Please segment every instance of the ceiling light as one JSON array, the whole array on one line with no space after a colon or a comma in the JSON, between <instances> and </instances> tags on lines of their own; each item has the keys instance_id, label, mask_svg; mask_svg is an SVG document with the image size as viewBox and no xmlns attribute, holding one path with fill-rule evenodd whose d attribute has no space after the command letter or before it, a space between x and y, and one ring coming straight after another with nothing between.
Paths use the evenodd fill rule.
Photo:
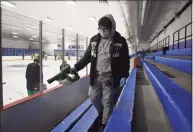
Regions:
<instances>
[{"instance_id":1,"label":"ceiling light","mask_svg":"<svg viewBox=\"0 0 193 132\"><path fill-rule=\"evenodd\" d=\"M27 27L27 30L33 30L31 28Z\"/></svg>"},{"instance_id":2,"label":"ceiling light","mask_svg":"<svg viewBox=\"0 0 193 132\"><path fill-rule=\"evenodd\" d=\"M29 40L35 40L33 38L29 38Z\"/></svg>"},{"instance_id":3,"label":"ceiling light","mask_svg":"<svg viewBox=\"0 0 193 132\"><path fill-rule=\"evenodd\" d=\"M18 38L18 36L13 36L13 38Z\"/></svg>"},{"instance_id":4,"label":"ceiling light","mask_svg":"<svg viewBox=\"0 0 193 132\"><path fill-rule=\"evenodd\" d=\"M31 36L34 38L37 38L37 36L35 35Z\"/></svg>"},{"instance_id":5,"label":"ceiling light","mask_svg":"<svg viewBox=\"0 0 193 132\"><path fill-rule=\"evenodd\" d=\"M69 25L68 30L72 30L72 26L70 26Z\"/></svg>"},{"instance_id":6,"label":"ceiling light","mask_svg":"<svg viewBox=\"0 0 193 132\"><path fill-rule=\"evenodd\" d=\"M35 44L40 44L37 42L32 42Z\"/></svg>"},{"instance_id":7,"label":"ceiling light","mask_svg":"<svg viewBox=\"0 0 193 132\"><path fill-rule=\"evenodd\" d=\"M141 25L143 25L144 17L146 5L146 2L147 4L146 0L143 0L142 5L142 12Z\"/></svg>"},{"instance_id":8,"label":"ceiling light","mask_svg":"<svg viewBox=\"0 0 193 132\"><path fill-rule=\"evenodd\" d=\"M12 34L16 34L15 35L19 33L13 32L12 33Z\"/></svg>"},{"instance_id":9,"label":"ceiling light","mask_svg":"<svg viewBox=\"0 0 193 132\"><path fill-rule=\"evenodd\" d=\"M68 4L76 4L76 1L74 0L70 1L68 1Z\"/></svg>"},{"instance_id":10,"label":"ceiling light","mask_svg":"<svg viewBox=\"0 0 193 132\"><path fill-rule=\"evenodd\" d=\"M89 17L90 20L95 21L97 19L93 16Z\"/></svg>"},{"instance_id":11,"label":"ceiling light","mask_svg":"<svg viewBox=\"0 0 193 132\"><path fill-rule=\"evenodd\" d=\"M15 7L15 4L12 3L7 1L1 1L1 5L2 4L9 7Z\"/></svg>"},{"instance_id":12,"label":"ceiling light","mask_svg":"<svg viewBox=\"0 0 193 132\"><path fill-rule=\"evenodd\" d=\"M44 20L48 21L52 21L52 19L48 17Z\"/></svg>"}]
</instances>

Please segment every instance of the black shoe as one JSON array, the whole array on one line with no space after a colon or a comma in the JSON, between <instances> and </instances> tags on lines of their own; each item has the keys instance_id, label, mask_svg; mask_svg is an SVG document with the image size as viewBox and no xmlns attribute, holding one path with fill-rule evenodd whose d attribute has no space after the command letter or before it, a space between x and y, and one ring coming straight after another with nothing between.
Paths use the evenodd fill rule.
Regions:
<instances>
[{"instance_id":1,"label":"black shoe","mask_svg":"<svg viewBox=\"0 0 193 132\"><path fill-rule=\"evenodd\" d=\"M99 132L103 132L106 126L107 125L101 124Z\"/></svg>"},{"instance_id":2,"label":"black shoe","mask_svg":"<svg viewBox=\"0 0 193 132\"><path fill-rule=\"evenodd\" d=\"M99 114L99 115L96 119L91 127L88 131L89 132L100 132L101 127L102 123L102 114Z\"/></svg>"},{"instance_id":3,"label":"black shoe","mask_svg":"<svg viewBox=\"0 0 193 132\"><path fill-rule=\"evenodd\" d=\"M99 123L102 124L102 117L103 119L102 113L99 113L98 117L96 118Z\"/></svg>"}]
</instances>

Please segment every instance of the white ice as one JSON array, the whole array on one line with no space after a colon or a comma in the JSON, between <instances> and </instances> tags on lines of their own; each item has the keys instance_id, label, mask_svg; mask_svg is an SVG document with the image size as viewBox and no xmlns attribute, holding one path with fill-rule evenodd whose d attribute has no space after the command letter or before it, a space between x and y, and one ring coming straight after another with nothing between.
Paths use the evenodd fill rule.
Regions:
<instances>
[{"instance_id":1,"label":"white ice","mask_svg":"<svg viewBox=\"0 0 193 132\"><path fill-rule=\"evenodd\" d=\"M4 61L2 62L3 66L3 82L5 82L7 83L3 85L3 101L4 105L12 102L27 96L26 81L25 75L27 64L28 64L33 61L27 60L19 60L15 61ZM48 89L57 86L59 83L56 81L50 84L47 83L47 80L59 72L60 72L60 70L59 68L62 62L60 61L62 60L53 61L55 60L49 60L45 61L44 59L43 64L43 81L46 85ZM80 77L86 75L86 68L85 68L79 72ZM76 62L76 60L67 60L67 63L71 65L72 67ZM10 67L11 65L15 65L11 67Z\"/></svg>"}]
</instances>

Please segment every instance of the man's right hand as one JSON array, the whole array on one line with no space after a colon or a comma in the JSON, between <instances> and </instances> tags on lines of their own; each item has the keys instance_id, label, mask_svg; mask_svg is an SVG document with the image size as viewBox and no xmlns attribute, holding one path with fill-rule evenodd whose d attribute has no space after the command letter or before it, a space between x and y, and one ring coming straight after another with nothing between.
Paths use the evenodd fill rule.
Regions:
<instances>
[{"instance_id":1,"label":"man's right hand","mask_svg":"<svg viewBox=\"0 0 193 132\"><path fill-rule=\"evenodd\" d=\"M70 72L72 74L74 74L78 72L75 67L71 67Z\"/></svg>"}]
</instances>

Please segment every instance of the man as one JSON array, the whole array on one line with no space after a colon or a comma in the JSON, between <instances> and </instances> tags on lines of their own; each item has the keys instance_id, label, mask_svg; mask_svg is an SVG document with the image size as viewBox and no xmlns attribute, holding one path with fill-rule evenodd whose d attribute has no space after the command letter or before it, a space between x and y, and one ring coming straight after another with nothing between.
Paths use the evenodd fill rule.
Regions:
<instances>
[{"instance_id":1,"label":"man","mask_svg":"<svg viewBox=\"0 0 193 132\"><path fill-rule=\"evenodd\" d=\"M73 83L68 81L69 80L63 79L65 80L59 80L57 81L61 84L63 84L68 85ZM70 66L69 63L68 65L65 59L64 61L60 66L60 71L67 66L71 67Z\"/></svg>"},{"instance_id":2,"label":"man","mask_svg":"<svg viewBox=\"0 0 193 132\"><path fill-rule=\"evenodd\" d=\"M89 97L91 101L96 108L99 113L98 119L102 118L102 125L101 129L103 130L112 112L114 106L116 102L116 98L118 97L119 85L123 86L124 85L129 74L129 56L127 43L125 38L120 35L116 30L116 24L112 15L108 14L101 18L98 23L98 27L99 33L92 37L89 45L83 57L71 68L71 72L77 72L84 68L87 64L91 62L90 77Z\"/></svg>"},{"instance_id":3,"label":"man","mask_svg":"<svg viewBox=\"0 0 193 132\"><path fill-rule=\"evenodd\" d=\"M39 66L40 60L40 55L35 55L34 58L34 62L29 64L28 65L26 70L26 74L25 77L26 75L27 84L27 88L28 94L29 96L36 93L40 91L40 64ZM43 75L42 76L43 78Z\"/></svg>"},{"instance_id":4,"label":"man","mask_svg":"<svg viewBox=\"0 0 193 132\"><path fill-rule=\"evenodd\" d=\"M55 62L57 58L57 54L54 54L55 60Z\"/></svg>"},{"instance_id":5,"label":"man","mask_svg":"<svg viewBox=\"0 0 193 132\"><path fill-rule=\"evenodd\" d=\"M33 52L31 55L31 60L33 60L34 54Z\"/></svg>"},{"instance_id":6,"label":"man","mask_svg":"<svg viewBox=\"0 0 193 132\"><path fill-rule=\"evenodd\" d=\"M45 54L44 55L45 60L47 60L48 56L49 55Z\"/></svg>"},{"instance_id":7,"label":"man","mask_svg":"<svg viewBox=\"0 0 193 132\"><path fill-rule=\"evenodd\" d=\"M143 59L145 55L145 52L143 48L140 54L140 55Z\"/></svg>"},{"instance_id":8,"label":"man","mask_svg":"<svg viewBox=\"0 0 193 132\"><path fill-rule=\"evenodd\" d=\"M67 64L66 60L65 59L64 61L60 66L60 72L64 67L69 66L71 65Z\"/></svg>"},{"instance_id":9,"label":"man","mask_svg":"<svg viewBox=\"0 0 193 132\"><path fill-rule=\"evenodd\" d=\"M26 54L22 53L22 60L24 60L25 55Z\"/></svg>"}]
</instances>

